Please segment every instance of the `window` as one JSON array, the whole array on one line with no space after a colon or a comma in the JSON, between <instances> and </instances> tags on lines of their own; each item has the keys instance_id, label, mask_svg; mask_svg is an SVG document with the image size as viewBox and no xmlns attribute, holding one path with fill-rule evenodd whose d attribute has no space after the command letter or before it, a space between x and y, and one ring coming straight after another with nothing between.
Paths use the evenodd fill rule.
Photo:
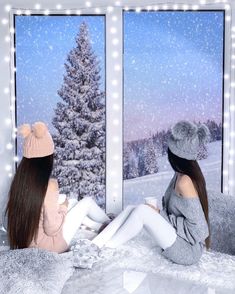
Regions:
<instances>
[{"instance_id":1,"label":"window","mask_svg":"<svg viewBox=\"0 0 235 294\"><path fill-rule=\"evenodd\" d=\"M71 197L81 198L87 195L94 196L100 205L104 207L105 199L105 157L106 151L105 134L106 130L105 121L105 16L86 15L82 16L51 15L47 16L42 15L20 16L14 15L15 24L16 72L17 125L24 123L32 123L36 121L45 121L54 137L55 145L55 161L54 174L59 181L61 192L67 194ZM22 157L22 142L18 142L18 154Z\"/></svg>"},{"instance_id":2,"label":"window","mask_svg":"<svg viewBox=\"0 0 235 294\"><path fill-rule=\"evenodd\" d=\"M142 202L144 197L151 196L158 194L163 195L173 173L167 159L167 136L171 127L178 121L184 119L199 123L205 123L211 131L211 142L206 146L202 146L198 158L209 189L221 190L222 169L223 109L223 84L224 28L224 11L184 11L134 12L124 12L124 138L123 151L124 205Z\"/></svg>"}]
</instances>

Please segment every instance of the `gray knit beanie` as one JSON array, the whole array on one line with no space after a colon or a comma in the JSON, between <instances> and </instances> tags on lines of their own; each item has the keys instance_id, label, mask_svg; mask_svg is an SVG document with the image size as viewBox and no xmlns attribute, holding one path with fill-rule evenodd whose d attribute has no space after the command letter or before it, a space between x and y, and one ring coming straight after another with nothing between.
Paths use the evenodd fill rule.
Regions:
<instances>
[{"instance_id":1,"label":"gray knit beanie","mask_svg":"<svg viewBox=\"0 0 235 294\"><path fill-rule=\"evenodd\" d=\"M205 124L197 125L188 121L180 121L172 128L170 136L168 140L168 146L171 152L177 156L189 160L196 160L198 153L200 145L209 141L210 136L210 132L208 128Z\"/></svg>"}]
</instances>

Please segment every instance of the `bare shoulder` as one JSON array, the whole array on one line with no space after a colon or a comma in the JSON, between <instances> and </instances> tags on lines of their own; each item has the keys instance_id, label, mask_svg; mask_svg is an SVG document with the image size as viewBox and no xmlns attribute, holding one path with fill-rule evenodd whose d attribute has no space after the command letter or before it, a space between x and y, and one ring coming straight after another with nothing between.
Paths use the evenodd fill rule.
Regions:
<instances>
[{"instance_id":1,"label":"bare shoulder","mask_svg":"<svg viewBox=\"0 0 235 294\"><path fill-rule=\"evenodd\" d=\"M176 186L177 192L182 196L186 198L197 198L198 196L197 190L196 190L190 177L187 175L186 175L183 174L178 176Z\"/></svg>"},{"instance_id":2,"label":"bare shoulder","mask_svg":"<svg viewBox=\"0 0 235 294\"><path fill-rule=\"evenodd\" d=\"M59 187L58 186L58 181L55 179L50 179L48 183L48 186L47 191L49 192L53 192L58 191Z\"/></svg>"}]
</instances>

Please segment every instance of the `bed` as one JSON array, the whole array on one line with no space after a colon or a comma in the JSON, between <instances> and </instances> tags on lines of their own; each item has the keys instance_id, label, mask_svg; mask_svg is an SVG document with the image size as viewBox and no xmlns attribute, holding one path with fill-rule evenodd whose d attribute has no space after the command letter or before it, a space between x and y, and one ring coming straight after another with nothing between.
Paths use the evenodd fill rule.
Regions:
<instances>
[{"instance_id":1,"label":"bed","mask_svg":"<svg viewBox=\"0 0 235 294\"><path fill-rule=\"evenodd\" d=\"M235 241L235 201L234 197L216 193L210 193L210 205L212 236L212 250L204 252L199 263L191 266L183 266L172 263L163 257L160 253L160 249L153 242L147 232L143 231L139 236L117 249L104 249L100 251L98 259L91 269L74 268L74 255L72 251L62 254L58 254L36 249L10 250L6 247L0 247L0 293L46 294L54 294L58 293L67 294L73 293L86 294L122 294L131 293L136 294L165 293L169 294L204 293L210 294L235 293ZM74 239L74 243L80 239L92 239L94 235L91 231L79 230Z\"/></svg>"}]
</instances>

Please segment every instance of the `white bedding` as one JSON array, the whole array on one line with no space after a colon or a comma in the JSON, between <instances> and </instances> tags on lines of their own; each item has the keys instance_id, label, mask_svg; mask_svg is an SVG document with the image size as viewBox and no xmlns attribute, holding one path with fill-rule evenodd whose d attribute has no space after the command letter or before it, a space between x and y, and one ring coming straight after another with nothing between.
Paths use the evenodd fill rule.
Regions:
<instances>
[{"instance_id":1,"label":"white bedding","mask_svg":"<svg viewBox=\"0 0 235 294\"><path fill-rule=\"evenodd\" d=\"M193 293L197 294L204 293L210 294L235 293L235 256L228 255L215 252L205 252L200 260L199 264L191 266L183 266L172 263L160 255L159 250L144 231L139 237L134 239L118 249L106 249L102 251L101 260L94 265L92 270L80 270L76 269L73 275L66 283L63 289L62 293L97 294L124 294L128 293L141 294L157 293L158 294L165 293L169 294L171 293L180 294Z\"/></svg>"}]
</instances>

